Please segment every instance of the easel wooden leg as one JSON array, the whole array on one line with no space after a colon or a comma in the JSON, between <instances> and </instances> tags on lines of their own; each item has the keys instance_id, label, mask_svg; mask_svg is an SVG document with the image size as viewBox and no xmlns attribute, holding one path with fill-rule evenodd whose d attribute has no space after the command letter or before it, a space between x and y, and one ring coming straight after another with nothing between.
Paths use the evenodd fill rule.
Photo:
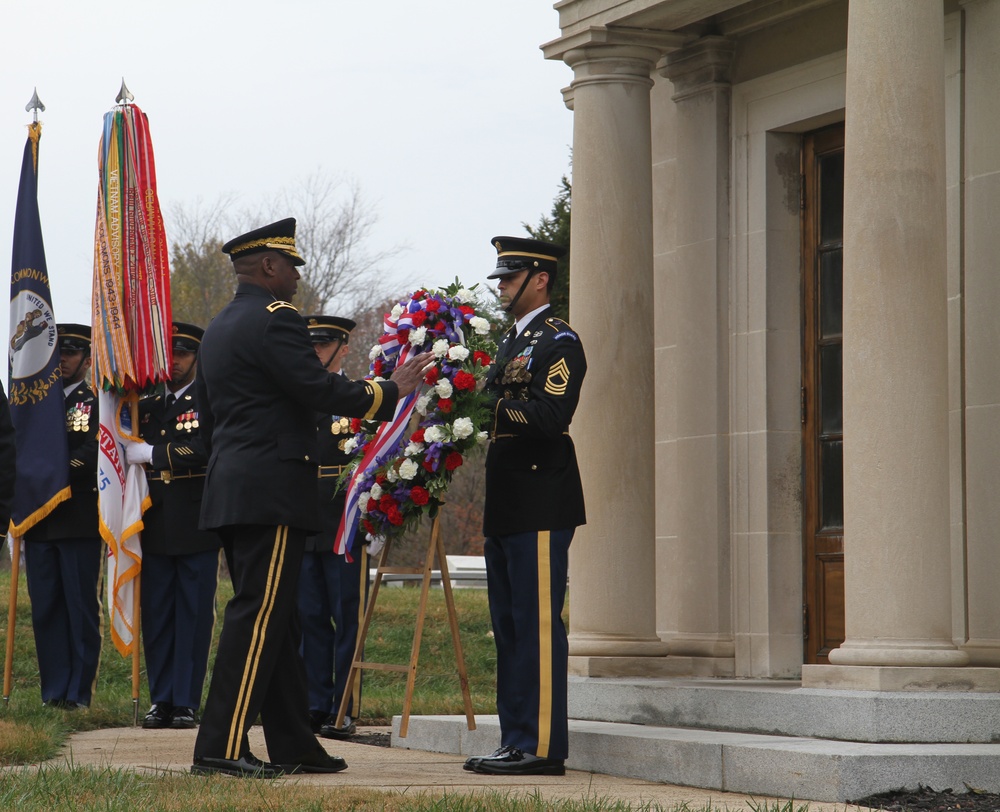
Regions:
<instances>
[{"instance_id":1,"label":"easel wooden leg","mask_svg":"<svg viewBox=\"0 0 1000 812\"><path fill-rule=\"evenodd\" d=\"M442 540L438 533L436 544L439 558L442 582L442 586L445 596L461 688L468 730L476 730L476 725L472 705L467 672L460 637L458 621L450 577Z\"/></svg>"},{"instance_id":2,"label":"easel wooden leg","mask_svg":"<svg viewBox=\"0 0 1000 812\"><path fill-rule=\"evenodd\" d=\"M390 567L387 563L392 541L388 540L383 548L365 615L359 634L351 669L343 695L348 697L363 668L379 670L406 672L407 680L399 736L405 738L407 733L428 599L431 587L435 556L438 558L454 647L464 706L469 730L476 729L463 652L461 645L456 608L441 535L440 514L433 520L424 568ZM422 574L421 592L409 664L405 665L389 664L362 661L361 657L374 612L383 574ZM334 725L340 729L346 714L346 703L342 701Z\"/></svg>"}]
</instances>

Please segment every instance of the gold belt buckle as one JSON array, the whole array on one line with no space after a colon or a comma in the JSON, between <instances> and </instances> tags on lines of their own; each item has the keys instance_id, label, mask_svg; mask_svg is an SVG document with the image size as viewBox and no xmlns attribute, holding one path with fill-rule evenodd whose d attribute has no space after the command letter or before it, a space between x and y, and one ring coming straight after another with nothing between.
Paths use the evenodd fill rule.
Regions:
<instances>
[{"instance_id":1,"label":"gold belt buckle","mask_svg":"<svg viewBox=\"0 0 1000 812\"><path fill-rule=\"evenodd\" d=\"M161 475L161 480L166 484L170 484L172 477L170 471L163 471Z\"/></svg>"}]
</instances>

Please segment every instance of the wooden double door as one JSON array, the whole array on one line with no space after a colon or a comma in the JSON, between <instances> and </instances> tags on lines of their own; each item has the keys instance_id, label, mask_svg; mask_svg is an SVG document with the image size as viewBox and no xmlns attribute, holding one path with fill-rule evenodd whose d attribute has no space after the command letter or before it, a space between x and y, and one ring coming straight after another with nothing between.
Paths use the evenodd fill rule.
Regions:
<instances>
[{"instance_id":1,"label":"wooden double door","mask_svg":"<svg viewBox=\"0 0 1000 812\"><path fill-rule=\"evenodd\" d=\"M804 135L802 153L802 257L803 327L802 412L803 448L804 658L805 663L828 663L828 653L843 642L845 633L843 469L842 346L844 130L842 124Z\"/></svg>"}]
</instances>

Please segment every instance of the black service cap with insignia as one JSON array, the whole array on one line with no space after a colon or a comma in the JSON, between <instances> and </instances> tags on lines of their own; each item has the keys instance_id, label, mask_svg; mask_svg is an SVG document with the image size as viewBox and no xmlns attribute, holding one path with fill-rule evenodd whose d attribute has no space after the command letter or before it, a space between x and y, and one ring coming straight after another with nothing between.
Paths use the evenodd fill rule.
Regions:
<instances>
[{"instance_id":1,"label":"black service cap with insignia","mask_svg":"<svg viewBox=\"0 0 1000 812\"><path fill-rule=\"evenodd\" d=\"M350 333L356 327L356 322L350 319L335 316L319 315L309 315L305 319L312 343L325 343L335 341L348 342Z\"/></svg>"},{"instance_id":2,"label":"black service cap with insignia","mask_svg":"<svg viewBox=\"0 0 1000 812\"><path fill-rule=\"evenodd\" d=\"M58 340L58 345L60 349L76 351L91 351L91 327L87 325L65 323L56 325Z\"/></svg>"},{"instance_id":3,"label":"black service cap with insignia","mask_svg":"<svg viewBox=\"0 0 1000 812\"><path fill-rule=\"evenodd\" d=\"M296 219L287 218L277 222L258 228L232 239L222 246L222 251L227 254L234 260L240 257L271 250L278 251L290 257L294 265L304 265L305 261L298 252L295 243Z\"/></svg>"},{"instance_id":4,"label":"black service cap with insignia","mask_svg":"<svg viewBox=\"0 0 1000 812\"><path fill-rule=\"evenodd\" d=\"M525 270L536 272L545 271L551 275L555 273L558 259L564 256L568 252L561 246L537 239L503 236L492 237L492 243L497 251L497 261L496 270L486 278L498 278Z\"/></svg>"},{"instance_id":5,"label":"black service cap with insignia","mask_svg":"<svg viewBox=\"0 0 1000 812\"><path fill-rule=\"evenodd\" d=\"M204 333L203 329L195 325L174 321L172 327L172 347L175 351L179 350L193 353L198 351Z\"/></svg>"}]
</instances>

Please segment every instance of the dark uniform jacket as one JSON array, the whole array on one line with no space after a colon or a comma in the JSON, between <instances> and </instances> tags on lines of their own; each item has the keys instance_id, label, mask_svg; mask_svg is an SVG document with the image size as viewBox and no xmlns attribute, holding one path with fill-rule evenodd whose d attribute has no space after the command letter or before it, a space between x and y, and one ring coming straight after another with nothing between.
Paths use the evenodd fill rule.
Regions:
<instances>
[{"instance_id":1,"label":"dark uniform jacket","mask_svg":"<svg viewBox=\"0 0 1000 812\"><path fill-rule=\"evenodd\" d=\"M313 350L304 320L289 303L275 301L269 292L259 286L242 283L233 299L208 326L202 341L197 382L203 437L210 455L200 525L209 529L241 524L285 525L311 531L321 530L317 490L318 448L316 426L316 412L386 420L392 416L399 394L394 382L353 382L324 370Z\"/></svg>"},{"instance_id":2,"label":"dark uniform jacket","mask_svg":"<svg viewBox=\"0 0 1000 812\"><path fill-rule=\"evenodd\" d=\"M222 542L215 533L198 529L207 458L200 436L200 416L193 384L170 407L166 406L167 393L146 398L139 403L139 432L142 439L153 446L152 459L147 475L152 506L143 516L142 551L165 555L191 554L219 548Z\"/></svg>"},{"instance_id":3,"label":"dark uniform jacket","mask_svg":"<svg viewBox=\"0 0 1000 812\"><path fill-rule=\"evenodd\" d=\"M307 537L306 544L306 551L332 551L344 508L346 497L346 484L339 492L337 486L339 477L344 467L353 457L342 449L347 439L354 436L350 429L350 419L345 417L324 415L318 419L317 438L320 464L318 488L322 529L320 533Z\"/></svg>"},{"instance_id":4,"label":"dark uniform jacket","mask_svg":"<svg viewBox=\"0 0 1000 812\"><path fill-rule=\"evenodd\" d=\"M98 400L87 382L83 380L66 399L66 426L68 435L70 499L61 503L44 519L28 531L25 537L27 541L52 541L71 538L99 538L97 472L99 425Z\"/></svg>"},{"instance_id":5,"label":"dark uniform jacket","mask_svg":"<svg viewBox=\"0 0 1000 812\"><path fill-rule=\"evenodd\" d=\"M550 308L537 315L518 336L509 331L500 344L496 361L488 376L485 390L497 398L486 465L486 495L484 513L484 536L500 536L536 530L559 530L578 526L586 523L583 493L574 446L568 431L586 371L586 361L580 337L563 321L552 316Z\"/></svg>"}]
</instances>

